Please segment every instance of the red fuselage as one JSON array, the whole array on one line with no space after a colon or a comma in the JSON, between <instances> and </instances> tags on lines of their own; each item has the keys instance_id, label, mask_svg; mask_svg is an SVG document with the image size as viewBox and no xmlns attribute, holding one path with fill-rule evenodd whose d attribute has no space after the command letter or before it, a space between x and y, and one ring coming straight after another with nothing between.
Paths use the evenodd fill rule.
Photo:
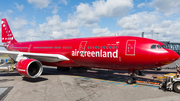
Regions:
<instances>
[{"instance_id":1,"label":"red fuselage","mask_svg":"<svg viewBox=\"0 0 180 101\"><path fill-rule=\"evenodd\" d=\"M101 37L83 38L69 39L53 40L41 41L23 42L19 42L11 44L7 44L7 49L11 51L29 52L38 53L43 53L60 54L65 56L70 59L69 61L57 62L45 62L41 61L42 64L46 65L62 67L77 67L82 66L89 67L102 68L120 70L138 70L154 68L168 64L173 62L179 58L179 55L173 51L165 48L163 43L153 40L145 38L138 37L124 36L114 36L112 37Z\"/></svg>"}]
</instances>

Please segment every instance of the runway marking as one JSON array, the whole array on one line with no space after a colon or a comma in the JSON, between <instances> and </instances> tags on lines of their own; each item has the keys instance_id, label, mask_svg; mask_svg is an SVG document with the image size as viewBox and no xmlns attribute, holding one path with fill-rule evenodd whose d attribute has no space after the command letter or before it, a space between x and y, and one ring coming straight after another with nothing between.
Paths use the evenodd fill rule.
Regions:
<instances>
[{"instance_id":1,"label":"runway marking","mask_svg":"<svg viewBox=\"0 0 180 101\"><path fill-rule=\"evenodd\" d=\"M80 78L76 78L78 79L82 79L84 77L78 77Z\"/></svg>"},{"instance_id":2,"label":"runway marking","mask_svg":"<svg viewBox=\"0 0 180 101\"><path fill-rule=\"evenodd\" d=\"M158 88L160 87L155 86L151 86L147 85L143 87L149 87Z\"/></svg>"},{"instance_id":3,"label":"runway marking","mask_svg":"<svg viewBox=\"0 0 180 101\"><path fill-rule=\"evenodd\" d=\"M72 75L74 77L80 77L82 76L78 76Z\"/></svg>"},{"instance_id":4,"label":"runway marking","mask_svg":"<svg viewBox=\"0 0 180 101\"><path fill-rule=\"evenodd\" d=\"M115 82L119 82L119 81L122 81L125 80L126 78L123 78L116 81ZM114 81L113 81L114 82Z\"/></svg>"},{"instance_id":5,"label":"runway marking","mask_svg":"<svg viewBox=\"0 0 180 101\"><path fill-rule=\"evenodd\" d=\"M143 87L147 85L143 85L137 84L139 86L143 86Z\"/></svg>"},{"instance_id":6,"label":"runway marking","mask_svg":"<svg viewBox=\"0 0 180 101\"><path fill-rule=\"evenodd\" d=\"M91 78L83 78L83 80L91 80Z\"/></svg>"},{"instance_id":7,"label":"runway marking","mask_svg":"<svg viewBox=\"0 0 180 101\"><path fill-rule=\"evenodd\" d=\"M116 85L120 84L122 83L116 83Z\"/></svg>"},{"instance_id":8,"label":"runway marking","mask_svg":"<svg viewBox=\"0 0 180 101\"><path fill-rule=\"evenodd\" d=\"M111 82L108 84L112 84L116 82Z\"/></svg>"},{"instance_id":9,"label":"runway marking","mask_svg":"<svg viewBox=\"0 0 180 101\"><path fill-rule=\"evenodd\" d=\"M108 80L102 81L102 83L107 82L113 82L111 81L119 78L121 77L115 77L117 78L113 78Z\"/></svg>"},{"instance_id":10,"label":"runway marking","mask_svg":"<svg viewBox=\"0 0 180 101\"><path fill-rule=\"evenodd\" d=\"M124 84L124 86L130 85L128 84Z\"/></svg>"},{"instance_id":11,"label":"runway marking","mask_svg":"<svg viewBox=\"0 0 180 101\"><path fill-rule=\"evenodd\" d=\"M78 78L76 79L89 80L98 80L102 82L103 83L105 82L109 82L109 84L116 84L114 85L124 84L124 86L131 85L126 83L127 82L117 82L120 81L126 80L126 78L116 77L118 78L113 78L109 80L100 79L90 78L78 76L73 76L76 77ZM147 87L160 88L157 86L143 85L139 84L132 84L134 88L135 87ZM116 81L111 81L117 79L120 78L122 78Z\"/></svg>"},{"instance_id":12,"label":"runway marking","mask_svg":"<svg viewBox=\"0 0 180 101\"><path fill-rule=\"evenodd\" d=\"M121 84L128 84L126 82L122 82Z\"/></svg>"},{"instance_id":13,"label":"runway marking","mask_svg":"<svg viewBox=\"0 0 180 101\"><path fill-rule=\"evenodd\" d=\"M91 78L94 80L98 80L102 81L104 79L97 79Z\"/></svg>"}]
</instances>

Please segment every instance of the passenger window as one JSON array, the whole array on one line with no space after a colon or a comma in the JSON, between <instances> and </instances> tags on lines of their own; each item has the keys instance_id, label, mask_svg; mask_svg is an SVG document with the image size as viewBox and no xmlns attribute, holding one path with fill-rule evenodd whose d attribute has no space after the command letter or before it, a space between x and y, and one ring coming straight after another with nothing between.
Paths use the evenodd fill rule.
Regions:
<instances>
[{"instance_id":1,"label":"passenger window","mask_svg":"<svg viewBox=\"0 0 180 101\"><path fill-rule=\"evenodd\" d=\"M108 49L108 45L106 48Z\"/></svg>"},{"instance_id":2,"label":"passenger window","mask_svg":"<svg viewBox=\"0 0 180 101\"><path fill-rule=\"evenodd\" d=\"M88 48L89 50L89 45Z\"/></svg>"},{"instance_id":3,"label":"passenger window","mask_svg":"<svg viewBox=\"0 0 180 101\"><path fill-rule=\"evenodd\" d=\"M98 46L98 49L100 49L100 46Z\"/></svg>"},{"instance_id":4,"label":"passenger window","mask_svg":"<svg viewBox=\"0 0 180 101\"><path fill-rule=\"evenodd\" d=\"M97 50L97 45L96 48Z\"/></svg>"},{"instance_id":5,"label":"passenger window","mask_svg":"<svg viewBox=\"0 0 180 101\"><path fill-rule=\"evenodd\" d=\"M116 46L113 46L113 50L115 47Z\"/></svg>"},{"instance_id":6,"label":"passenger window","mask_svg":"<svg viewBox=\"0 0 180 101\"><path fill-rule=\"evenodd\" d=\"M92 49L92 46L89 48Z\"/></svg>"},{"instance_id":7,"label":"passenger window","mask_svg":"<svg viewBox=\"0 0 180 101\"><path fill-rule=\"evenodd\" d=\"M109 48L110 50L112 46L110 46Z\"/></svg>"},{"instance_id":8,"label":"passenger window","mask_svg":"<svg viewBox=\"0 0 180 101\"><path fill-rule=\"evenodd\" d=\"M93 46L93 50L95 47L96 46Z\"/></svg>"},{"instance_id":9,"label":"passenger window","mask_svg":"<svg viewBox=\"0 0 180 101\"><path fill-rule=\"evenodd\" d=\"M118 49L118 46L116 46L116 49Z\"/></svg>"},{"instance_id":10,"label":"passenger window","mask_svg":"<svg viewBox=\"0 0 180 101\"><path fill-rule=\"evenodd\" d=\"M104 50L106 47L107 46L104 46Z\"/></svg>"},{"instance_id":11,"label":"passenger window","mask_svg":"<svg viewBox=\"0 0 180 101\"><path fill-rule=\"evenodd\" d=\"M152 45L151 48L152 49L156 49L156 45Z\"/></svg>"},{"instance_id":12,"label":"passenger window","mask_svg":"<svg viewBox=\"0 0 180 101\"><path fill-rule=\"evenodd\" d=\"M101 46L101 49L103 49L103 46Z\"/></svg>"},{"instance_id":13,"label":"passenger window","mask_svg":"<svg viewBox=\"0 0 180 101\"><path fill-rule=\"evenodd\" d=\"M156 46L158 47L156 48L161 49L161 46L159 45Z\"/></svg>"}]
</instances>

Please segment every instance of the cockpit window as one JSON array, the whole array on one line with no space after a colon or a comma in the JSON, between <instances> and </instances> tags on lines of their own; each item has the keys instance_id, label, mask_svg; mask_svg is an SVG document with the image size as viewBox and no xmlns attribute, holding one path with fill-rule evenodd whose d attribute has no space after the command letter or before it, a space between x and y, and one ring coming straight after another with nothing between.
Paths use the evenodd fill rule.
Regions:
<instances>
[{"instance_id":1,"label":"cockpit window","mask_svg":"<svg viewBox=\"0 0 180 101\"><path fill-rule=\"evenodd\" d=\"M164 45L160 45L164 48L166 49L168 48Z\"/></svg>"},{"instance_id":2,"label":"cockpit window","mask_svg":"<svg viewBox=\"0 0 180 101\"><path fill-rule=\"evenodd\" d=\"M156 46L158 47L156 48L161 49L161 46L159 45Z\"/></svg>"},{"instance_id":3,"label":"cockpit window","mask_svg":"<svg viewBox=\"0 0 180 101\"><path fill-rule=\"evenodd\" d=\"M151 48L152 49L156 49L156 45L152 45Z\"/></svg>"}]
</instances>

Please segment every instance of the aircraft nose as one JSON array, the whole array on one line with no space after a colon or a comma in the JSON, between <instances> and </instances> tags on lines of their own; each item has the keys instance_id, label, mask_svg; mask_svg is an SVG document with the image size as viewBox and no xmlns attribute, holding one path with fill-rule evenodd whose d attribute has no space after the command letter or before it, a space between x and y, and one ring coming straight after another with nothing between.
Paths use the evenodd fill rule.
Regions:
<instances>
[{"instance_id":1,"label":"aircraft nose","mask_svg":"<svg viewBox=\"0 0 180 101\"><path fill-rule=\"evenodd\" d=\"M174 61L178 59L179 57L179 55L175 52L171 50L169 50L169 59L170 57L171 61Z\"/></svg>"}]
</instances>

